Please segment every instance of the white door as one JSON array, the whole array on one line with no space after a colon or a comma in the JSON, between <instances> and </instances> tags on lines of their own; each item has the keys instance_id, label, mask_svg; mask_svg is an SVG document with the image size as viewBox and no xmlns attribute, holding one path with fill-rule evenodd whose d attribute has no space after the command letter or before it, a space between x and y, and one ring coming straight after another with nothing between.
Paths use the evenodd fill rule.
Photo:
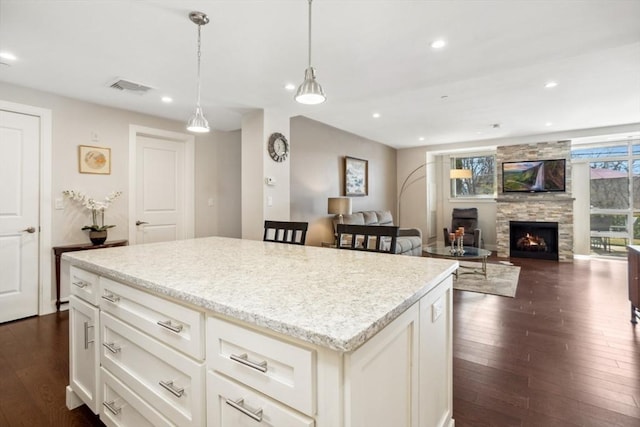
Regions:
<instances>
[{"instance_id":1,"label":"white door","mask_svg":"<svg viewBox=\"0 0 640 427\"><path fill-rule=\"evenodd\" d=\"M38 314L38 298L39 202L39 178L40 158L39 147L40 121L38 117L4 111L0 111L0 323Z\"/></svg>"},{"instance_id":2,"label":"white door","mask_svg":"<svg viewBox=\"0 0 640 427\"><path fill-rule=\"evenodd\" d=\"M136 215L134 219L136 223L136 244L186 239L188 236L186 224L185 199L187 190L185 175L185 143L177 141L138 135L136 139Z\"/></svg>"}]
</instances>

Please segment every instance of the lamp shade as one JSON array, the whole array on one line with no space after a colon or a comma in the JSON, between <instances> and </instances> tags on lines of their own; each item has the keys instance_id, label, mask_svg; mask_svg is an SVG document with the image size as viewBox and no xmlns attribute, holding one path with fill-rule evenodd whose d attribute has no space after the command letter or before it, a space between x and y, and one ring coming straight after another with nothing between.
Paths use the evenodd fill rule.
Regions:
<instances>
[{"instance_id":1,"label":"lamp shade","mask_svg":"<svg viewBox=\"0 0 640 427\"><path fill-rule=\"evenodd\" d=\"M469 169L451 169L450 172L450 179L468 179L472 178L472 171Z\"/></svg>"},{"instance_id":2,"label":"lamp shade","mask_svg":"<svg viewBox=\"0 0 640 427\"><path fill-rule=\"evenodd\" d=\"M187 126L187 130L198 133L204 133L209 132L210 128L208 122L204 116L201 107L197 105L196 112L189 120Z\"/></svg>"},{"instance_id":3,"label":"lamp shade","mask_svg":"<svg viewBox=\"0 0 640 427\"><path fill-rule=\"evenodd\" d=\"M295 96L295 100L300 103L311 105L319 104L325 101L326 97L324 91L321 86L316 80L315 71L312 66L306 69L304 82L299 87Z\"/></svg>"},{"instance_id":4,"label":"lamp shade","mask_svg":"<svg viewBox=\"0 0 640 427\"><path fill-rule=\"evenodd\" d=\"M329 197L328 200L328 214L342 215L351 214L352 212L352 204L351 198L345 197Z\"/></svg>"}]
</instances>

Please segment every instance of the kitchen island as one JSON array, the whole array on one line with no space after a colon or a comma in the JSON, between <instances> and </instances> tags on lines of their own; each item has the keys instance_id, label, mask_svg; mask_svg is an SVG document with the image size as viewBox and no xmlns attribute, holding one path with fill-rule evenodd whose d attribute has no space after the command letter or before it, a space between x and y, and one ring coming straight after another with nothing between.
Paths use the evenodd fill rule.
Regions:
<instances>
[{"instance_id":1,"label":"kitchen island","mask_svg":"<svg viewBox=\"0 0 640 427\"><path fill-rule=\"evenodd\" d=\"M70 408L86 403L108 425L194 425L227 426L244 425L250 419L274 426L452 426L451 343L451 275L458 266L455 261L370 253L214 237L82 252L62 255L71 282L70 385L67 389L67 404Z\"/></svg>"}]
</instances>

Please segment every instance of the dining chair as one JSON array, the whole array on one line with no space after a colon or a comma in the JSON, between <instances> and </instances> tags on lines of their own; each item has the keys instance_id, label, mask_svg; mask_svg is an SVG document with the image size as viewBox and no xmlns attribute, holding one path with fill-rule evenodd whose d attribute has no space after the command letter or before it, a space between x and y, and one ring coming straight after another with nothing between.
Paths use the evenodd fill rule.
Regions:
<instances>
[{"instance_id":1,"label":"dining chair","mask_svg":"<svg viewBox=\"0 0 640 427\"><path fill-rule=\"evenodd\" d=\"M399 232L399 226L360 225L350 224L337 224L337 248L341 249L358 250L372 252L381 252L395 254L396 250L397 239Z\"/></svg>"},{"instance_id":2,"label":"dining chair","mask_svg":"<svg viewBox=\"0 0 640 427\"><path fill-rule=\"evenodd\" d=\"M303 245L305 244L308 222L275 221L265 220L264 225L264 230L263 241L283 243Z\"/></svg>"}]
</instances>

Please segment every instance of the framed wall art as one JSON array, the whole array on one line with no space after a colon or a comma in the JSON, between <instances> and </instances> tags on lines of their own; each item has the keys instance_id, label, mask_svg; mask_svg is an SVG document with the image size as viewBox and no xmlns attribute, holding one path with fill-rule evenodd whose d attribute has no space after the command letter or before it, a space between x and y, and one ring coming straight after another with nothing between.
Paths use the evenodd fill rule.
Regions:
<instances>
[{"instance_id":1,"label":"framed wall art","mask_svg":"<svg viewBox=\"0 0 640 427\"><path fill-rule=\"evenodd\" d=\"M344 182L345 188L344 192L346 197L360 196L364 196L368 195L368 161L361 159L345 156L345 178Z\"/></svg>"},{"instance_id":2,"label":"framed wall art","mask_svg":"<svg viewBox=\"0 0 640 427\"><path fill-rule=\"evenodd\" d=\"M79 145L79 173L98 174L110 174L111 171L110 148Z\"/></svg>"}]
</instances>

